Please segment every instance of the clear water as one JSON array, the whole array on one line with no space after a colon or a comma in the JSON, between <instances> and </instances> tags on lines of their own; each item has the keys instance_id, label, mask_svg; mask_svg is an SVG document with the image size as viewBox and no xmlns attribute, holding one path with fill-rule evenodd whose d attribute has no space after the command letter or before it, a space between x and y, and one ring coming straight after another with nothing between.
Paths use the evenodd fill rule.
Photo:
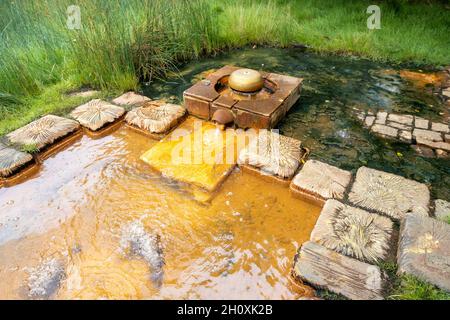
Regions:
<instances>
[{"instance_id":1,"label":"clear water","mask_svg":"<svg viewBox=\"0 0 450 320\"><path fill-rule=\"evenodd\" d=\"M303 92L299 101L294 105L285 119L278 126L283 134L302 140L312 151L312 157L349 170L356 170L361 166L367 166L401 175L428 184L434 197L450 200L450 160L422 158L407 144L388 141L370 134L353 115L353 107L365 110L385 110L396 113L414 114L436 121L442 121L449 116L448 110L439 98L428 88L419 87L386 70L402 70L401 66L375 62L355 57L346 57L314 54L295 49L259 48L261 49L244 49L222 54L215 57L189 63L180 68L180 74L167 80L154 83L144 90L152 98L167 98L182 102L182 92L198 80L202 72L228 64L281 73L304 78ZM408 65L408 70L419 70Z\"/></svg>"}]
</instances>

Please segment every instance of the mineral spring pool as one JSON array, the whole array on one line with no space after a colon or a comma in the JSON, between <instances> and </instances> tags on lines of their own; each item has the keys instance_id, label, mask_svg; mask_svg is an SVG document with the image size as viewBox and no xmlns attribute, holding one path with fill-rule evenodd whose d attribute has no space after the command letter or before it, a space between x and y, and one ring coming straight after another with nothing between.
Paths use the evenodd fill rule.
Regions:
<instances>
[{"instance_id":1,"label":"mineral spring pool","mask_svg":"<svg viewBox=\"0 0 450 320\"><path fill-rule=\"evenodd\" d=\"M46 160L37 172L15 186L0 189L0 299L30 298L30 289L39 296L47 273L59 268L65 270L57 283L49 283L52 294L42 297L53 299L260 299L293 299L313 295L309 288L292 281L290 272L296 250L308 238L320 212L320 208L291 197L287 188L235 169L208 204L194 200L188 187L160 176L139 158L157 142L124 126L103 138L93 139L85 135L73 144ZM184 65L178 75L145 87L148 96L181 102L182 92L208 70L231 64L298 76L305 79L301 98L279 126L281 133L301 140L312 152L311 157L352 171L362 165L391 172L429 184L435 197L450 200L450 166L448 160L425 158L417 155L408 145L391 142L371 135L352 115L352 109L385 110L419 115L434 120L441 120L446 111L439 99L430 92L386 71L401 67L376 63L364 59L317 55L294 49L263 49L240 50ZM148 241L141 229L156 234L162 246L161 257L165 262L156 282L146 259L126 255L120 247L125 236L142 236L142 242Z\"/></svg>"}]
</instances>

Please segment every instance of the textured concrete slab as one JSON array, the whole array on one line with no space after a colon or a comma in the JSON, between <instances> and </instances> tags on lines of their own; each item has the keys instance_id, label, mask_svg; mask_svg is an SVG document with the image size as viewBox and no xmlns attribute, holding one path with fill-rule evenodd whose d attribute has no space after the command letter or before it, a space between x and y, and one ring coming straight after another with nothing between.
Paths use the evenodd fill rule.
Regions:
<instances>
[{"instance_id":1,"label":"textured concrete slab","mask_svg":"<svg viewBox=\"0 0 450 320\"><path fill-rule=\"evenodd\" d=\"M397 138L398 130L398 129L384 125L380 124L376 124L371 127L371 131L375 133L384 137L393 138Z\"/></svg>"},{"instance_id":2,"label":"textured concrete slab","mask_svg":"<svg viewBox=\"0 0 450 320\"><path fill-rule=\"evenodd\" d=\"M137 94L134 92L128 92L116 98L111 102L114 104L124 106L140 106L144 104L146 102L151 101L151 99L145 96Z\"/></svg>"},{"instance_id":3,"label":"textured concrete slab","mask_svg":"<svg viewBox=\"0 0 450 320\"><path fill-rule=\"evenodd\" d=\"M332 198L339 199L343 199L346 189L349 185L351 178L351 172L344 170L338 168L316 160L308 160L304 165L300 172L295 176L292 182L292 187L294 189L318 196L324 199L328 199Z\"/></svg>"},{"instance_id":4,"label":"textured concrete slab","mask_svg":"<svg viewBox=\"0 0 450 320\"><path fill-rule=\"evenodd\" d=\"M446 133L449 133L450 131L448 124L432 122L431 127L432 130L434 131Z\"/></svg>"},{"instance_id":5,"label":"textured concrete slab","mask_svg":"<svg viewBox=\"0 0 450 320\"><path fill-rule=\"evenodd\" d=\"M7 138L14 144L25 146L33 145L39 150L51 144L55 141L78 129L80 126L77 121L52 115L48 115L30 123L23 127L18 129L7 135Z\"/></svg>"},{"instance_id":6,"label":"textured concrete slab","mask_svg":"<svg viewBox=\"0 0 450 320\"><path fill-rule=\"evenodd\" d=\"M15 173L17 169L31 162L33 158L30 154L16 150L12 148L5 146L0 143L0 178L6 178L10 176Z\"/></svg>"},{"instance_id":7,"label":"textured concrete slab","mask_svg":"<svg viewBox=\"0 0 450 320\"><path fill-rule=\"evenodd\" d=\"M383 260L387 258L392 246L390 242L393 231L393 223L389 218L344 204L334 199L329 199L325 204L311 234L311 240L339 253L367 262L372 263Z\"/></svg>"},{"instance_id":8,"label":"textured concrete slab","mask_svg":"<svg viewBox=\"0 0 450 320\"><path fill-rule=\"evenodd\" d=\"M436 142L443 141L441 133L435 132L436 131L418 129L414 129L413 132L413 136L418 140L427 140L432 142Z\"/></svg>"},{"instance_id":9,"label":"textured concrete slab","mask_svg":"<svg viewBox=\"0 0 450 320\"><path fill-rule=\"evenodd\" d=\"M415 123L414 123L416 128L423 129L428 129L430 121L426 119L415 116Z\"/></svg>"},{"instance_id":10,"label":"textured concrete slab","mask_svg":"<svg viewBox=\"0 0 450 320\"><path fill-rule=\"evenodd\" d=\"M81 105L73 110L69 115L79 122L82 126L91 130L95 131L115 121L121 117L125 113L125 109L122 107L114 105L102 100L98 99L94 99L85 104Z\"/></svg>"},{"instance_id":11,"label":"textured concrete slab","mask_svg":"<svg viewBox=\"0 0 450 320\"><path fill-rule=\"evenodd\" d=\"M386 122L387 116L388 116L387 112L378 112L376 116L376 120L375 122L376 124L380 124L384 125Z\"/></svg>"},{"instance_id":12,"label":"textured concrete slab","mask_svg":"<svg viewBox=\"0 0 450 320\"><path fill-rule=\"evenodd\" d=\"M238 160L238 165L248 165L257 169L260 170L261 174L274 176L286 179L291 179L294 175L300 165L300 161L303 155L302 145L301 141L266 130L261 130L256 138L254 138L246 148L240 152Z\"/></svg>"},{"instance_id":13,"label":"textured concrete slab","mask_svg":"<svg viewBox=\"0 0 450 320\"><path fill-rule=\"evenodd\" d=\"M355 182L349 195L349 202L366 209L370 211L375 211L387 215L392 218L398 220L402 219L409 212L416 212L423 215L428 216L430 198L430 194L426 185L397 175L364 167L360 167L357 172Z\"/></svg>"},{"instance_id":14,"label":"textured concrete slab","mask_svg":"<svg viewBox=\"0 0 450 320\"><path fill-rule=\"evenodd\" d=\"M125 120L127 123L143 130L153 133L166 133L178 123L184 116L186 112L186 109L180 105L170 104L158 101L153 101L145 104L144 106L133 109L126 115Z\"/></svg>"},{"instance_id":15,"label":"textured concrete slab","mask_svg":"<svg viewBox=\"0 0 450 320\"><path fill-rule=\"evenodd\" d=\"M434 213L436 218L443 221L448 222L450 218L450 202L440 199L438 199L434 201L435 212Z\"/></svg>"},{"instance_id":16,"label":"textured concrete slab","mask_svg":"<svg viewBox=\"0 0 450 320\"><path fill-rule=\"evenodd\" d=\"M390 121L410 126L412 126L414 118L412 115L403 115L393 114L389 114L388 119Z\"/></svg>"},{"instance_id":17,"label":"textured concrete slab","mask_svg":"<svg viewBox=\"0 0 450 320\"><path fill-rule=\"evenodd\" d=\"M360 300L382 300L386 286L386 276L377 266L368 264L342 255L311 241L303 244L295 261L293 273L302 280L316 287L323 288L341 294L349 299Z\"/></svg>"},{"instance_id":18,"label":"textured concrete slab","mask_svg":"<svg viewBox=\"0 0 450 320\"><path fill-rule=\"evenodd\" d=\"M398 272L410 274L435 285L446 291L450 291L450 225L442 221L412 213L407 215L401 224L398 257Z\"/></svg>"}]
</instances>

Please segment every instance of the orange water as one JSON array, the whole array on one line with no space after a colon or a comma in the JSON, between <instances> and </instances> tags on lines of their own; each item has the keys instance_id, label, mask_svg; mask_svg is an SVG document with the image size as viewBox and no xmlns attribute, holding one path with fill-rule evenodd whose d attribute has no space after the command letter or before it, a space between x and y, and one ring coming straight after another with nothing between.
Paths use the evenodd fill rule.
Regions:
<instances>
[{"instance_id":1,"label":"orange water","mask_svg":"<svg viewBox=\"0 0 450 320\"><path fill-rule=\"evenodd\" d=\"M291 197L287 188L266 182L260 178L234 171L223 184L210 204L202 204L194 200L185 187L156 175L139 157L156 142L123 126L111 135L95 140L85 136L67 149L58 153L44 162L38 173L19 185L0 189L0 299L27 298L27 268L36 266L52 256L64 261L67 276L52 298L61 299L77 298L142 299L180 298L237 299L279 298L294 299L306 294L305 289L292 283L289 276L295 252L301 243L307 240L321 209ZM124 257L118 248L122 225L141 218L148 231L160 234L164 250L165 265L163 285L158 290L149 279L149 268L142 260Z\"/></svg>"}]
</instances>

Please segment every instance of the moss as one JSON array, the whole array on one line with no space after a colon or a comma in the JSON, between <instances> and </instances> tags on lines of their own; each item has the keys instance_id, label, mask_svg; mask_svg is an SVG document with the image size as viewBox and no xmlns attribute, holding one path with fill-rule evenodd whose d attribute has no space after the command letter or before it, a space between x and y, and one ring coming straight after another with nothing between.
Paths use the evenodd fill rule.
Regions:
<instances>
[{"instance_id":1,"label":"moss","mask_svg":"<svg viewBox=\"0 0 450 320\"><path fill-rule=\"evenodd\" d=\"M39 149L36 144L25 144L27 145L22 145L20 148L21 151L33 154L33 153L37 153L39 150Z\"/></svg>"}]
</instances>

